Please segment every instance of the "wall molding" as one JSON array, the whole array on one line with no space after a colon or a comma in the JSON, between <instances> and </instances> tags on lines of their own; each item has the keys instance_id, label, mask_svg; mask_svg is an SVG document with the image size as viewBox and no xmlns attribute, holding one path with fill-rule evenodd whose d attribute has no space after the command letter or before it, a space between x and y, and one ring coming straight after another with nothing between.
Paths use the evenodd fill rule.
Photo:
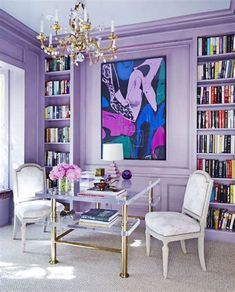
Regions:
<instances>
[{"instance_id":1,"label":"wall molding","mask_svg":"<svg viewBox=\"0 0 235 292\"><path fill-rule=\"evenodd\" d=\"M37 39L36 40L37 33L30 28L28 27L6 12L4 10L0 9L0 29L1 27L0 34L1 37L1 30L3 30L9 33L15 37L15 38L25 42L28 44L26 45L32 46L37 49L40 50L40 45Z\"/></svg>"},{"instance_id":2,"label":"wall molding","mask_svg":"<svg viewBox=\"0 0 235 292\"><path fill-rule=\"evenodd\" d=\"M116 31L118 38L122 38L130 36L138 36L146 34L155 33L162 33L171 31L175 31L195 28L199 28L205 26L233 23L235 20L234 18L235 14L235 0L231 0L230 7L226 9L215 11L205 12L182 16L167 18L166 19L134 24L118 26L116 27ZM102 38L107 39L108 28L100 34Z\"/></svg>"}]
</instances>

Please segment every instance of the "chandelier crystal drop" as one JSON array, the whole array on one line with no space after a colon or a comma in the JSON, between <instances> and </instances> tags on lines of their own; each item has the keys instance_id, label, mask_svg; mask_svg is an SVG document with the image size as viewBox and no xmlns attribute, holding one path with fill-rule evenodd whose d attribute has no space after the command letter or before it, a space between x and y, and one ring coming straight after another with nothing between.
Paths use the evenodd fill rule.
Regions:
<instances>
[{"instance_id":1,"label":"chandelier crystal drop","mask_svg":"<svg viewBox=\"0 0 235 292\"><path fill-rule=\"evenodd\" d=\"M103 62L110 61L116 58L116 50L117 52L116 41L117 37L114 31L114 24L112 20L111 25L111 32L108 37L110 44L106 46L101 46L101 38L89 35L94 31L88 15L86 6L84 0L80 0L75 3L74 8L71 8L69 18L69 25L68 34L64 35L57 34L63 29L58 20L58 12L56 9L54 20L51 26L50 25L52 31L49 36L46 36L43 31L43 20L41 20L40 27L40 32L37 38L41 42L41 47L45 53L55 58L59 58L65 56L70 56L72 63L76 65L85 60L85 56L89 56L90 64L95 64L100 61ZM52 40L54 35L54 41Z\"/></svg>"}]
</instances>

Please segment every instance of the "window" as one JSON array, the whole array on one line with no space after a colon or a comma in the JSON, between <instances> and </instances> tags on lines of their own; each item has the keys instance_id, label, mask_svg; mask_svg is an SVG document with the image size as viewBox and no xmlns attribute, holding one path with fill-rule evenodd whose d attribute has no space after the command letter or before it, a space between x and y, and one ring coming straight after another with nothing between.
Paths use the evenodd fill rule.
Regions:
<instances>
[{"instance_id":1,"label":"window","mask_svg":"<svg viewBox=\"0 0 235 292\"><path fill-rule=\"evenodd\" d=\"M0 155L1 159L0 176L0 190L3 189L7 189L9 186L9 106L8 85L8 71L6 70L0 70Z\"/></svg>"}]
</instances>

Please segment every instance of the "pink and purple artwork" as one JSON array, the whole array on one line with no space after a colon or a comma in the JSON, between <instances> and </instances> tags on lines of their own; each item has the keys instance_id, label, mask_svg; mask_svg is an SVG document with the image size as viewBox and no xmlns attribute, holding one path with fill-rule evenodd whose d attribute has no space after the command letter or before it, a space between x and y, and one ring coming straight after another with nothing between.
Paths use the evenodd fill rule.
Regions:
<instances>
[{"instance_id":1,"label":"pink and purple artwork","mask_svg":"<svg viewBox=\"0 0 235 292\"><path fill-rule=\"evenodd\" d=\"M151 160L166 160L166 57L158 57L154 58L150 58L104 63L101 66L101 82L102 134L102 145L105 143L122 143L124 150L124 159Z\"/></svg>"}]
</instances>

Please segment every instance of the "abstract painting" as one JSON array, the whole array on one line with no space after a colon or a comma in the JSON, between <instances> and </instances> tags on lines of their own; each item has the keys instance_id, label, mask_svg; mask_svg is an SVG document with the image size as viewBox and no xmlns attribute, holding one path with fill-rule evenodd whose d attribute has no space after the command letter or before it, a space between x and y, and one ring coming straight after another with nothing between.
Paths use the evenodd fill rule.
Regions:
<instances>
[{"instance_id":1,"label":"abstract painting","mask_svg":"<svg viewBox=\"0 0 235 292\"><path fill-rule=\"evenodd\" d=\"M122 143L124 151L124 159L149 160L166 160L166 57L157 57L153 58L147 58L124 61L110 62L101 64L101 119L102 123L101 127L102 145L105 143Z\"/></svg>"}]
</instances>

